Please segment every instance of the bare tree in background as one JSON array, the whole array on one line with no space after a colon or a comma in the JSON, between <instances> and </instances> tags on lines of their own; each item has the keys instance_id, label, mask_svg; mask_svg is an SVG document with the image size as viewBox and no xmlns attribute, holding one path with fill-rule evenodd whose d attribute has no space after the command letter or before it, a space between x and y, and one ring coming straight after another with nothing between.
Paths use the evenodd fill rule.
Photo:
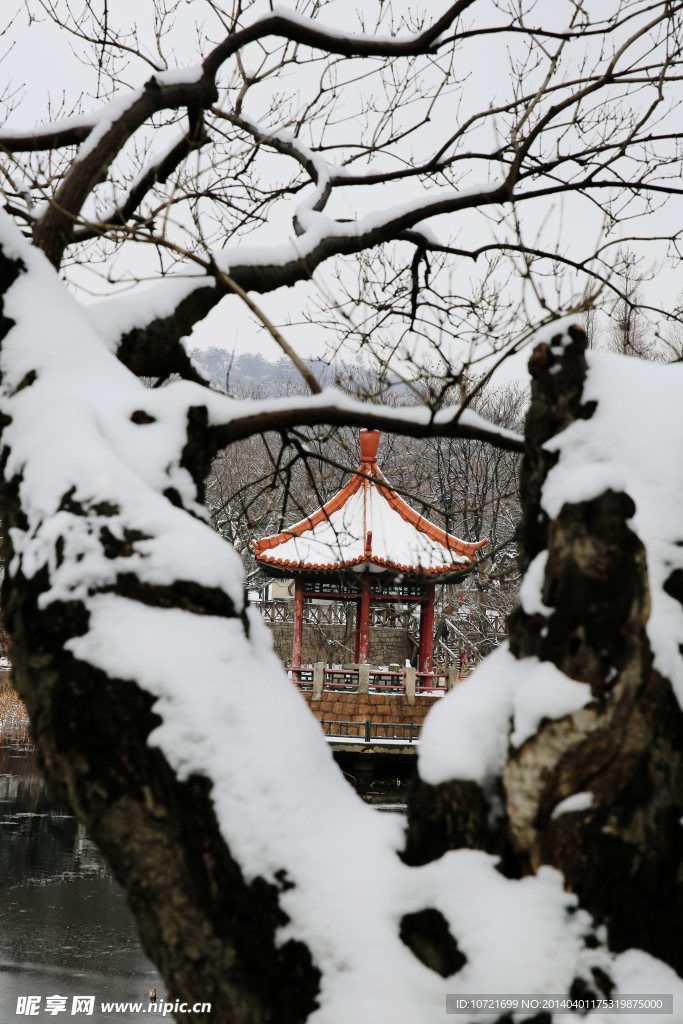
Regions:
<instances>
[{"instance_id":1,"label":"bare tree in background","mask_svg":"<svg viewBox=\"0 0 683 1024\"><path fill-rule=\"evenodd\" d=\"M665 360L676 363L683 361L683 326L679 321L683 305L683 296L679 295L673 310L674 315L662 325L660 338Z\"/></svg>"},{"instance_id":2,"label":"bare tree in background","mask_svg":"<svg viewBox=\"0 0 683 1024\"><path fill-rule=\"evenodd\" d=\"M636 946L680 970L681 713L666 677L655 670L646 630L648 581L642 544L628 527L634 500L613 490L550 515L541 492L559 457L548 445L568 426L590 424L596 403L582 403L585 335L574 325L550 329L532 356L533 391L525 439L475 412L496 367L525 348L539 328L611 296L630 304L617 272L622 247L652 246L678 264L676 218L661 207L680 203L681 4L670 0L553 3L542 16L534 3L465 1L422 8L367 2L341 32L326 25L336 6L301 0L292 11L258 2L153 3L132 13L96 1L28 0L2 35L8 62L21 47L23 74L35 59L24 21L42 19L84 59L84 92L107 99L94 113L85 99L34 126L21 122L10 87L0 153L5 210L0 218L3 555L9 568L2 590L16 684L29 709L49 785L88 827L127 891L145 947L163 974L179 1019L294 1024L320 1008L320 1020L417 1020L443 1011L444 994L464 965L492 984L505 955L519 955L529 992L553 982L562 991L612 992L621 951ZM243 600L242 562L207 522L204 484L217 453L248 442L244 481L262 464L261 437L278 437L267 472L298 453L296 503L305 507L330 471L315 468L334 433L363 427L417 440L434 470L418 480L432 503L451 488L464 531L480 531L483 507L492 508L504 543L515 512L489 484L501 468L482 446L524 454L520 559L538 586L514 616L508 678L554 668L573 703L588 688L596 702L556 721L543 707L519 751L507 737L513 710L507 676L462 744L435 730L419 759L442 767L463 750L510 752L485 777L458 767L422 780L411 801L409 843L399 858L400 831L358 803L332 764L315 723L283 675ZM310 394L243 402L209 387L188 356L186 335L223 301L225 313L242 304L297 367ZM307 321L325 334L327 362L361 353L380 383L371 396L322 387L291 338ZM293 323L279 322L260 297L296 285ZM596 805L555 824L554 807L590 789ZM482 445L470 462L450 458L449 442ZM85 309L72 294L78 288L109 296ZM392 396L396 377L411 396L397 405ZM500 711L502 740L485 732ZM271 515L265 491L255 512ZM239 523L225 526L240 547Z\"/></svg>"},{"instance_id":3,"label":"bare tree in background","mask_svg":"<svg viewBox=\"0 0 683 1024\"><path fill-rule=\"evenodd\" d=\"M609 319L606 334L606 346L608 350L631 356L648 359L657 358L657 347L652 328L642 310L642 275L639 271L638 262L633 252L627 251L617 266L620 296L616 298L609 310Z\"/></svg>"}]
</instances>

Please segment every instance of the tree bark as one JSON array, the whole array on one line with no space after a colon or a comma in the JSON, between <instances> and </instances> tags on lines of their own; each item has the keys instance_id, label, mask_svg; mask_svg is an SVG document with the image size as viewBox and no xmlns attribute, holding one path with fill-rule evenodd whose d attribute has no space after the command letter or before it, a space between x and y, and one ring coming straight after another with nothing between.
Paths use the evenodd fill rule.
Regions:
<instances>
[{"instance_id":1,"label":"tree bark","mask_svg":"<svg viewBox=\"0 0 683 1024\"><path fill-rule=\"evenodd\" d=\"M410 803L410 827L404 858L410 863L426 863L450 849L465 847L484 849L501 856L501 870L511 878L533 873L545 863L564 873L566 887L577 894L581 906L607 927L609 947L616 952L637 946L683 972L683 950L679 937L683 913L683 715L669 682L656 671L646 631L650 600L645 549L628 524L636 509L629 495L608 490L594 500L566 505L552 522L540 505L543 484L558 455L543 448L545 442L578 418L590 419L596 407L582 404L585 334L575 327L570 346L540 344L531 356L532 400L527 420L522 475L523 516L517 535L523 569L544 549L548 551L542 595L544 605L554 611L547 616L517 610L510 619L510 650L519 659L533 656L553 663L571 679L590 684L593 700L583 709L558 720L544 720L536 733L517 749L511 747L498 789L503 812L491 827L491 806L478 783L453 781L435 787L418 781ZM592 807L552 817L553 809L568 796L585 792L593 793ZM675 597L677 580L671 577L667 586Z\"/></svg>"}]
</instances>

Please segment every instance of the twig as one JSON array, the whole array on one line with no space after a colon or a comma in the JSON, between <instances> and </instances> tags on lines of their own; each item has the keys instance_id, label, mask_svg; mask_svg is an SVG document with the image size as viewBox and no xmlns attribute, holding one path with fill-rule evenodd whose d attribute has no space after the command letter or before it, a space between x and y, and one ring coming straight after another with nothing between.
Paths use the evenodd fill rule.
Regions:
<instances>
[{"instance_id":1,"label":"twig","mask_svg":"<svg viewBox=\"0 0 683 1024\"><path fill-rule=\"evenodd\" d=\"M237 294L262 323L287 356L291 359L305 380L313 394L322 394L322 389L311 371L302 359L297 354L257 304L252 300L244 289L228 275L214 267L214 272L219 279L236 294Z\"/></svg>"}]
</instances>

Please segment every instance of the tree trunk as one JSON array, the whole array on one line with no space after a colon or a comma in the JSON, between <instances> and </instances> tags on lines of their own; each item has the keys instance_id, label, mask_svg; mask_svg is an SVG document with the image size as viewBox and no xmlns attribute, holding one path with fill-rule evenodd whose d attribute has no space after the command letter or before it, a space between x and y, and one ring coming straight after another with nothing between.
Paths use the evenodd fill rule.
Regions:
<instances>
[{"instance_id":1,"label":"tree trunk","mask_svg":"<svg viewBox=\"0 0 683 1024\"><path fill-rule=\"evenodd\" d=\"M43 608L38 600L50 587L49 571L45 566L28 579L21 570L6 573L2 593L4 617L13 642L11 650L15 685L29 712L42 767L50 792L85 823L124 888L138 923L143 946L164 977L171 1001L211 1005L211 1012L175 1013L177 1020L293 1024L305 1020L316 1004L319 974L304 943L291 940L277 946L274 932L288 920L278 903L279 888L258 877L247 883L218 828L208 778L193 776L181 782L160 750L147 744L148 735L162 720L150 710L156 698L128 679L114 679L64 650L64 643L87 632L89 613L81 601L53 601ZM148 605L234 619L237 613L225 592L185 581L169 586L144 585L132 573L119 575L112 591ZM20 498L21 478L7 479L5 473L9 452L3 447L0 501L4 538L1 552L9 567L13 557L12 528L28 529ZM131 553L135 535L120 541L104 528L99 539L107 559ZM21 260L10 259L0 248L0 297L24 270ZM75 516L85 516L87 511L67 492L60 506ZM4 314L0 318L0 342L14 324ZM116 508L98 508L99 516L115 515ZM34 373L21 386L33 385ZM281 889L291 884L282 876ZM55 545L59 565L60 540Z\"/></svg>"},{"instance_id":2,"label":"tree trunk","mask_svg":"<svg viewBox=\"0 0 683 1024\"><path fill-rule=\"evenodd\" d=\"M649 613L648 575L644 547L628 524L636 509L629 495L608 490L594 500L565 505L552 523L541 506L541 489L558 456L542 445L577 418L590 419L595 407L580 403L585 372L585 334L570 327L571 345L540 344L531 356L532 400L526 426L526 449L522 470L523 517L518 534L522 569L547 548L542 597L551 614L528 614L520 607L510 618L510 649L517 659L533 657L554 663L569 678L589 684L594 699L581 710L558 720L543 720L536 733L516 749L511 746L498 790L504 812L490 826L491 806L478 783L453 781L433 787L419 780L413 794L405 859L410 863L426 863L448 850L469 846L501 855L501 868L510 878L535 873L541 864L552 865L564 873L566 887L577 894L581 905L607 927L609 946L615 953L636 946L663 960L683 974L683 948L678 937L683 916L683 716L669 681L656 672L645 627ZM553 817L553 811L564 799L578 793L592 793L592 806ZM676 597L678 579L674 572L666 588Z\"/></svg>"}]
</instances>

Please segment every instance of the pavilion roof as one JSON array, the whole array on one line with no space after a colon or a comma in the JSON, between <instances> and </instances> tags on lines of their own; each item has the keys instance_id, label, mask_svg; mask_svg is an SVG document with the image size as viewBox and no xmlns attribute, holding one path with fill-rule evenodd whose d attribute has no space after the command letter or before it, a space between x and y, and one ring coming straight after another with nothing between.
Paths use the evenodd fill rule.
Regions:
<instances>
[{"instance_id":1,"label":"pavilion roof","mask_svg":"<svg viewBox=\"0 0 683 1024\"><path fill-rule=\"evenodd\" d=\"M380 432L362 430L360 434L361 448L361 464L351 480L328 502L310 516L279 534L253 542L256 560L265 568L271 566L280 570L324 572L346 568L359 572L379 573L392 571L413 575L431 576L465 570L476 560L476 551L488 542L468 543L448 534L415 511L396 493L375 464Z\"/></svg>"}]
</instances>

